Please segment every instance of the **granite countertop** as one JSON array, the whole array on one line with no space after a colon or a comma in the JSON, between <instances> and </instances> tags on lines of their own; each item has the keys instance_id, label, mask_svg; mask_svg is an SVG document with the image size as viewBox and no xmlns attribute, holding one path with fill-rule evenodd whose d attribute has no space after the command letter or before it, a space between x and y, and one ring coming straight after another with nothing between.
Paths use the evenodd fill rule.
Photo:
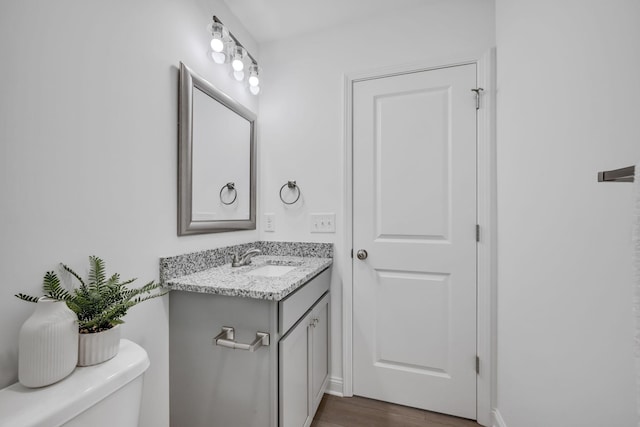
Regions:
<instances>
[{"instance_id":1,"label":"granite countertop","mask_svg":"<svg viewBox=\"0 0 640 427\"><path fill-rule=\"evenodd\" d=\"M169 279L163 284L170 289L175 290L235 296L277 301L284 298L327 268L332 265L332 258L291 256L260 255L252 258L251 265L240 267L232 267L229 263L194 273ZM247 273L269 264L276 265L297 266L291 271L276 277L248 275Z\"/></svg>"}]
</instances>

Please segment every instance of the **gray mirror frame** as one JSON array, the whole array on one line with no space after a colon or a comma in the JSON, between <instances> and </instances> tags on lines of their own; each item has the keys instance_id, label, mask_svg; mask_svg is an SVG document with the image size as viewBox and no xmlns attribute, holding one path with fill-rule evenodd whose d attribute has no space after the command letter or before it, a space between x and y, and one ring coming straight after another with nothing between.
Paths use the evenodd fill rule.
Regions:
<instances>
[{"instance_id":1,"label":"gray mirror frame","mask_svg":"<svg viewBox=\"0 0 640 427\"><path fill-rule=\"evenodd\" d=\"M256 138L255 127L256 115L251 111L201 77L181 62L179 77L179 106L178 129L179 134L178 165L178 236L256 229ZM192 188L193 120L193 88L198 89L250 122L250 201L249 220L195 221L192 220Z\"/></svg>"}]
</instances>

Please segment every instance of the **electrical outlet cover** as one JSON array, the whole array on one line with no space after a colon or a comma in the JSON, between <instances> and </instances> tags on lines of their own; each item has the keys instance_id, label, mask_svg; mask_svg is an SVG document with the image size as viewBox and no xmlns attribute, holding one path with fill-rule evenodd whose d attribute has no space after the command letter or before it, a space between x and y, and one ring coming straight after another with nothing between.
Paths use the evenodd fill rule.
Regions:
<instances>
[{"instance_id":1,"label":"electrical outlet cover","mask_svg":"<svg viewBox=\"0 0 640 427\"><path fill-rule=\"evenodd\" d=\"M275 230L275 214L271 213L265 213L264 216L264 231L269 232L274 232Z\"/></svg>"}]
</instances>

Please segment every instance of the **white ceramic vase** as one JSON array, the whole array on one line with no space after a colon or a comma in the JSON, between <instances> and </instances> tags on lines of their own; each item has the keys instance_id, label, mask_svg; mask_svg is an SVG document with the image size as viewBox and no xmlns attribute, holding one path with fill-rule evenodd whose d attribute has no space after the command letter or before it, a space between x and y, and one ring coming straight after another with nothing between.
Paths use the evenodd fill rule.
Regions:
<instances>
[{"instance_id":1,"label":"white ceramic vase","mask_svg":"<svg viewBox=\"0 0 640 427\"><path fill-rule=\"evenodd\" d=\"M77 366L88 366L98 364L106 361L118 355L121 331L119 324L105 331L95 333L83 334L79 334L78 357Z\"/></svg>"},{"instance_id":2,"label":"white ceramic vase","mask_svg":"<svg viewBox=\"0 0 640 427\"><path fill-rule=\"evenodd\" d=\"M19 333L19 356L18 379L21 384L29 388L42 387L57 382L69 375L74 369L77 363L78 353L78 330L77 317L74 312L70 310L64 302L43 297L37 302L35 312L25 322L22 326Z\"/></svg>"}]
</instances>

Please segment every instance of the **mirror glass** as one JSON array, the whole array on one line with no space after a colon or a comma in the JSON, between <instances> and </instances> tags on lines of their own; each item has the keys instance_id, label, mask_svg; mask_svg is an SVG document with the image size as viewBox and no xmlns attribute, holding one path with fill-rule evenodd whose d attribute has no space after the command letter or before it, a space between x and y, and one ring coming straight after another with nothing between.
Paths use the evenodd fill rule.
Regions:
<instances>
[{"instance_id":1,"label":"mirror glass","mask_svg":"<svg viewBox=\"0 0 640 427\"><path fill-rule=\"evenodd\" d=\"M179 188L178 235L185 235L251 229L256 229L255 212L256 191L255 180L255 114L241 105L196 74L182 63L180 70L179 141Z\"/></svg>"}]
</instances>

